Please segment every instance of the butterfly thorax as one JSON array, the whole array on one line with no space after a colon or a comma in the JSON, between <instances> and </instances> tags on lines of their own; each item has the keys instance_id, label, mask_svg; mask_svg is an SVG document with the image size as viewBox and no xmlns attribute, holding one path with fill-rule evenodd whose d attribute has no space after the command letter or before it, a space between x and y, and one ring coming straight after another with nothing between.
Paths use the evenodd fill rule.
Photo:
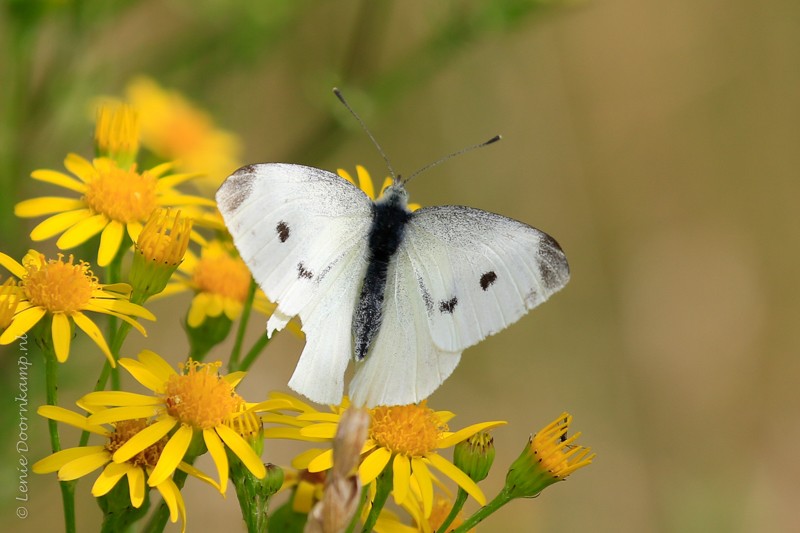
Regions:
<instances>
[{"instance_id":1,"label":"butterfly thorax","mask_svg":"<svg viewBox=\"0 0 800 533\"><path fill-rule=\"evenodd\" d=\"M407 207L407 194L401 185L391 185L381 198L373 204L373 217L368 238L368 266L353 318L353 334L355 358L359 361L364 359L380 328L383 314L384 295L389 265L403 239L406 225L412 216Z\"/></svg>"}]
</instances>

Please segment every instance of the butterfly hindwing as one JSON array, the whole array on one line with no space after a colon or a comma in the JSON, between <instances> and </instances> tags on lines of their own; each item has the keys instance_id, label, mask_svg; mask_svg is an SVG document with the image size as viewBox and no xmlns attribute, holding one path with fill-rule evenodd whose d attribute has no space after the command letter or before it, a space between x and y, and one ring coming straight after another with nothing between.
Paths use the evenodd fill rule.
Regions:
<instances>
[{"instance_id":1,"label":"butterfly hindwing","mask_svg":"<svg viewBox=\"0 0 800 533\"><path fill-rule=\"evenodd\" d=\"M492 213L462 206L426 207L416 211L408 225L400 251L408 254L419 292L425 304L425 313L433 342L443 351L458 352L505 328L566 284L569 278L569 268L563 252L556 241L543 232L515 220Z\"/></svg>"}]
</instances>

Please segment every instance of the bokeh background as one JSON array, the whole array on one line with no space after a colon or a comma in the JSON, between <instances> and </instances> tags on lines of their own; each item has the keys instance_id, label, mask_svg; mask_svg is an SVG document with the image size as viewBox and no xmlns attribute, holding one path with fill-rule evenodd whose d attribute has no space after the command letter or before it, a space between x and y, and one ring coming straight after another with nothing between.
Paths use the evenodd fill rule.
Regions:
<instances>
[{"instance_id":1,"label":"bokeh background","mask_svg":"<svg viewBox=\"0 0 800 533\"><path fill-rule=\"evenodd\" d=\"M143 74L189 98L241 141L241 162L285 161L333 169L363 164L376 176L386 175L383 160L329 91L338 84L371 128L400 172L407 173L449 152L502 132L503 142L455 159L417 178L409 190L422 205L465 204L514 217L555 235L567 253L574 277L563 292L507 330L466 351L459 369L430 400L431 407L457 412L452 428L501 417L510 424L494 432L499 459L483 490L491 496L501 488L506 468L532 432L567 409L597 455L595 463L531 501L513 501L480 529L485 531L748 532L796 531L800 524L799 416L800 218L796 205L800 196L800 4L791 0L642 2L637 0L537 1L298 1L4 1L0 31L0 102L0 248L16 258L25 252L33 223L11 216L14 202L55 191L28 178L35 168L60 168L67 151L92 155L92 101L99 96L122 96L130 79ZM1 530L60 529L60 496L53 476L29 476L29 518L15 518L18 474L14 446L18 415L16 349L12 344L2 355ZM284 334L271 344L242 386L246 398L285 388L303 342ZM132 334L123 352L131 355L146 345L176 362L187 354L179 320L189 296L151 305L160 320L146 341ZM191 482L186 490L190 531L239 530L239 511L232 493L225 501ZM87 356L75 353L62 368L64 405L90 390L96 375L96 349L86 342ZM84 479L79 486L79 529L93 530L101 516ZM33 461L47 453L46 423L32 419ZM268 442L265 459L286 465L295 446ZM42 365L37 365L30 380L31 408L44 401ZM258 316L247 333L250 342L264 331ZM214 352L224 358L227 343Z\"/></svg>"}]
</instances>

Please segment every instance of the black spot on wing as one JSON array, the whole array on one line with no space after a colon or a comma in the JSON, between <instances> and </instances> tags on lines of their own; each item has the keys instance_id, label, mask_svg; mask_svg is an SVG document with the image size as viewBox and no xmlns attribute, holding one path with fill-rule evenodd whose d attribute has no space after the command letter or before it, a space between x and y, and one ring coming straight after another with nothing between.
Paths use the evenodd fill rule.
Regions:
<instances>
[{"instance_id":1,"label":"black spot on wing","mask_svg":"<svg viewBox=\"0 0 800 533\"><path fill-rule=\"evenodd\" d=\"M301 262L297 264L298 275L298 279L304 278L308 279L312 279L313 277L313 273L305 268L304 264Z\"/></svg>"},{"instance_id":2,"label":"black spot on wing","mask_svg":"<svg viewBox=\"0 0 800 533\"><path fill-rule=\"evenodd\" d=\"M480 279L480 285L483 291L485 291L496 281L497 277L496 273L494 271L490 271L483 274Z\"/></svg>"},{"instance_id":3,"label":"black spot on wing","mask_svg":"<svg viewBox=\"0 0 800 533\"><path fill-rule=\"evenodd\" d=\"M223 211L228 212L234 211L251 195L253 188L253 182L255 178L255 168L252 164L239 169L235 172L223 183L218 192L217 198Z\"/></svg>"},{"instance_id":4,"label":"black spot on wing","mask_svg":"<svg viewBox=\"0 0 800 533\"><path fill-rule=\"evenodd\" d=\"M452 314L458 302L457 297L454 297L447 301L440 301L439 305L439 309L441 313L445 313Z\"/></svg>"},{"instance_id":5,"label":"black spot on wing","mask_svg":"<svg viewBox=\"0 0 800 533\"><path fill-rule=\"evenodd\" d=\"M289 238L290 234L290 229L287 223L283 221L281 221L277 224L276 229L280 242L283 243Z\"/></svg>"}]
</instances>

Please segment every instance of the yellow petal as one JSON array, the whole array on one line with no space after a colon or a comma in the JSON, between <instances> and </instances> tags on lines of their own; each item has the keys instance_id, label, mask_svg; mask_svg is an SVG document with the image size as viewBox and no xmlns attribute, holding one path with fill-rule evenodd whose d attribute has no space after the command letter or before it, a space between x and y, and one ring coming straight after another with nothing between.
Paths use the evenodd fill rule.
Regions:
<instances>
[{"instance_id":1,"label":"yellow petal","mask_svg":"<svg viewBox=\"0 0 800 533\"><path fill-rule=\"evenodd\" d=\"M159 407L155 406L146 405L144 406L132 406L118 407L100 410L89 417L89 423L102 424L112 423L124 420L129 420L139 418L148 418L157 414Z\"/></svg>"},{"instance_id":2,"label":"yellow petal","mask_svg":"<svg viewBox=\"0 0 800 533\"><path fill-rule=\"evenodd\" d=\"M16 314L7 328L0 336L0 345L5 345L11 343L31 329L45 315L45 310L40 307L32 307Z\"/></svg>"},{"instance_id":3,"label":"yellow petal","mask_svg":"<svg viewBox=\"0 0 800 533\"><path fill-rule=\"evenodd\" d=\"M159 191L165 190L173 188L182 183L200 176L200 174L194 173L182 173L180 174L174 174L158 179L156 187ZM152 175L152 170L150 172Z\"/></svg>"},{"instance_id":4,"label":"yellow petal","mask_svg":"<svg viewBox=\"0 0 800 533\"><path fill-rule=\"evenodd\" d=\"M422 499L424 516L429 517L431 513L433 501L433 490L430 472L425 464L421 459L412 457L411 460L413 477L418 481Z\"/></svg>"},{"instance_id":5,"label":"yellow petal","mask_svg":"<svg viewBox=\"0 0 800 533\"><path fill-rule=\"evenodd\" d=\"M363 460L359 468L359 475L363 486L366 485L374 480L384 469L390 461L392 454L388 449L381 447L376 449Z\"/></svg>"},{"instance_id":6,"label":"yellow petal","mask_svg":"<svg viewBox=\"0 0 800 533\"><path fill-rule=\"evenodd\" d=\"M55 313L52 317L52 328L51 326L53 344L55 349L56 359L62 363L66 361L69 355L70 344L72 335L72 330L70 322L67 316L63 313Z\"/></svg>"},{"instance_id":7,"label":"yellow petal","mask_svg":"<svg viewBox=\"0 0 800 533\"><path fill-rule=\"evenodd\" d=\"M350 174L349 172L344 169L339 168L338 170L337 168L337 174L344 179L350 182L351 184L356 185L354 180Z\"/></svg>"},{"instance_id":8,"label":"yellow petal","mask_svg":"<svg viewBox=\"0 0 800 533\"><path fill-rule=\"evenodd\" d=\"M425 457L435 468L454 481L461 487L482 506L486 504L485 496L479 487L470 477L457 467L436 453L430 453Z\"/></svg>"},{"instance_id":9,"label":"yellow petal","mask_svg":"<svg viewBox=\"0 0 800 533\"><path fill-rule=\"evenodd\" d=\"M138 331L144 336L147 336L146 332L142 325L134 319L128 316L105 308L101 305L97 305L98 299L93 299L83 307L83 311L92 311L116 317L126 322Z\"/></svg>"},{"instance_id":10,"label":"yellow petal","mask_svg":"<svg viewBox=\"0 0 800 533\"><path fill-rule=\"evenodd\" d=\"M359 186L362 190L371 200L375 200L375 195L373 183L371 178L367 170L361 165L357 165L356 169L359 181Z\"/></svg>"},{"instance_id":11,"label":"yellow petal","mask_svg":"<svg viewBox=\"0 0 800 533\"><path fill-rule=\"evenodd\" d=\"M206 305L208 298L204 293L198 293L193 299L190 306L187 317L187 323L190 327L197 328L203 323L206 315Z\"/></svg>"},{"instance_id":12,"label":"yellow petal","mask_svg":"<svg viewBox=\"0 0 800 533\"><path fill-rule=\"evenodd\" d=\"M170 431L178 421L171 418L166 418L147 427L132 437L114 453L113 457L114 461L120 463L126 461L141 451L145 449L159 440Z\"/></svg>"},{"instance_id":13,"label":"yellow petal","mask_svg":"<svg viewBox=\"0 0 800 533\"><path fill-rule=\"evenodd\" d=\"M32 171L31 177L39 181L45 182L60 186L83 194L86 190L86 185L83 183L63 173L56 171L43 169Z\"/></svg>"},{"instance_id":14,"label":"yellow petal","mask_svg":"<svg viewBox=\"0 0 800 533\"><path fill-rule=\"evenodd\" d=\"M436 446L439 448L444 448L452 446L462 441L479 432L507 424L507 421L491 421L471 425L447 436L440 439Z\"/></svg>"},{"instance_id":15,"label":"yellow petal","mask_svg":"<svg viewBox=\"0 0 800 533\"><path fill-rule=\"evenodd\" d=\"M32 471L38 474L48 473L57 471L66 464L83 457L96 454L105 451L104 446L86 446L84 447L78 447L68 448L54 453L36 462L32 467Z\"/></svg>"},{"instance_id":16,"label":"yellow petal","mask_svg":"<svg viewBox=\"0 0 800 533\"><path fill-rule=\"evenodd\" d=\"M317 424L313 424L305 427L299 431L302 436L321 439L334 439L336 432L337 424L333 423L321 423Z\"/></svg>"},{"instance_id":17,"label":"yellow petal","mask_svg":"<svg viewBox=\"0 0 800 533\"><path fill-rule=\"evenodd\" d=\"M78 199L59 197L41 197L22 201L15 205L14 210L14 214L19 217L26 218L34 217L67 211L70 211L86 207L86 203L82 200Z\"/></svg>"},{"instance_id":18,"label":"yellow petal","mask_svg":"<svg viewBox=\"0 0 800 533\"><path fill-rule=\"evenodd\" d=\"M88 182L97 176L97 171L89 161L82 157L73 153L69 153L64 162L64 167L84 182Z\"/></svg>"},{"instance_id":19,"label":"yellow petal","mask_svg":"<svg viewBox=\"0 0 800 533\"><path fill-rule=\"evenodd\" d=\"M254 404L250 407L253 411L260 412L270 411L289 408L290 404L284 400L268 400ZM293 419L293 417L285 416L288 419ZM284 416L286 415L278 415L280 416Z\"/></svg>"},{"instance_id":20,"label":"yellow petal","mask_svg":"<svg viewBox=\"0 0 800 533\"><path fill-rule=\"evenodd\" d=\"M400 454L395 456L393 463L393 493L395 502L399 505L403 503L408 495L411 471L411 464L408 457Z\"/></svg>"},{"instance_id":21,"label":"yellow petal","mask_svg":"<svg viewBox=\"0 0 800 533\"><path fill-rule=\"evenodd\" d=\"M117 365L102 334L97 325L93 322L81 312L76 311L71 315L76 325L88 335L100 348L106 356L113 368Z\"/></svg>"},{"instance_id":22,"label":"yellow petal","mask_svg":"<svg viewBox=\"0 0 800 533\"><path fill-rule=\"evenodd\" d=\"M87 218L79 222L64 232L56 242L57 247L62 250L72 248L82 244L96 235L110 222L104 214L98 214Z\"/></svg>"},{"instance_id":23,"label":"yellow petal","mask_svg":"<svg viewBox=\"0 0 800 533\"><path fill-rule=\"evenodd\" d=\"M43 405L38 407L37 412L40 416L70 425L89 432L105 436L110 435L109 431L99 425L89 423L87 417L58 406L48 405Z\"/></svg>"},{"instance_id":24,"label":"yellow petal","mask_svg":"<svg viewBox=\"0 0 800 533\"><path fill-rule=\"evenodd\" d=\"M124 235L125 227L121 222L112 219L104 228L101 235L98 253L98 265L104 267L110 264L118 252Z\"/></svg>"},{"instance_id":25,"label":"yellow petal","mask_svg":"<svg viewBox=\"0 0 800 533\"><path fill-rule=\"evenodd\" d=\"M217 490L220 490L220 486L215 480L198 469L184 462L180 462L177 469L182 471L208 484L213 487Z\"/></svg>"},{"instance_id":26,"label":"yellow petal","mask_svg":"<svg viewBox=\"0 0 800 533\"><path fill-rule=\"evenodd\" d=\"M94 299L94 305L105 309L109 309L118 313L131 316L143 318L149 320L155 320L156 318L152 313L152 312L141 306L126 300L108 298L110 299Z\"/></svg>"},{"instance_id":27,"label":"yellow petal","mask_svg":"<svg viewBox=\"0 0 800 533\"><path fill-rule=\"evenodd\" d=\"M180 517L182 525L181 528L181 533L185 533L186 529L186 511L184 501L178 488L171 478L169 478L155 486L162 496L170 511L170 521L174 523Z\"/></svg>"},{"instance_id":28,"label":"yellow petal","mask_svg":"<svg viewBox=\"0 0 800 533\"><path fill-rule=\"evenodd\" d=\"M164 448L156 466L150 474L148 481L148 485L152 487L159 484L171 476L180 462L181 462L187 451L193 435L192 427L182 424L174 434L170 438Z\"/></svg>"},{"instance_id":29,"label":"yellow petal","mask_svg":"<svg viewBox=\"0 0 800 533\"><path fill-rule=\"evenodd\" d=\"M40 223L31 231L30 238L34 241L40 241L48 239L68 229L82 220L89 217L92 213L90 209L77 209L79 210L68 211L56 214L51 216Z\"/></svg>"},{"instance_id":30,"label":"yellow petal","mask_svg":"<svg viewBox=\"0 0 800 533\"><path fill-rule=\"evenodd\" d=\"M132 469L137 469L139 468L129 463L118 463L110 462L104 469L98 477L92 487L91 494L96 497L102 496L108 493L126 473Z\"/></svg>"},{"instance_id":31,"label":"yellow petal","mask_svg":"<svg viewBox=\"0 0 800 533\"><path fill-rule=\"evenodd\" d=\"M380 193L382 195L389 186L393 184L393 181L391 177L386 177L382 185Z\"/></svg>"},{"instance_id":32,"label":"yellow petal","mask_svg":"<svg viewBox=\"0 0 800 533\"><path fill-rule=\"evenodd\" d=\"M209 207L215 207L215 202L209 199L191 195L175 194L163 194L157 198L157 204L160 206L171 206L194 205L199 205Z\"/></svg>"},{"instance_id":33,"label":"yellow petal","mask_svg":"<svg viewBox=\"0 0 800 533\"><path fill-rule=\"evenodd\" d=\"M303 437L298 428L291 428L271 427L269 428L265 428L263 433L265 438L282 439L299 440L309 442L327 442L329 439L314 439ZM320 470L315 470L318 471L325 470L325 467Z\"/></svg>"},{"instance_id":34,"label":"yellow petal","mask_svg":"<svg viewBox=\"0 0 800 533\"><path fill-rule=\"evenodd\" d=\"M244 464L253 475L262 480L266 475L266 469L261 459L244 439L235 431L225 425L220 425L215 428L218 435L228 447Z\"/></svg>"},{"instance_id":35,"label":"yellow petal","mask_svg":"<svg viewBox=\"0 0 800 533\"><path fill-rule=\"evenodd\" d=\"M204 441L209 452L218 471L220 491L223 495L226 492L228 479L228 462L225 450L222 442L214 429L203 430Z\"/></svg>"},{"instance_id":36,"label":"yellow petal","mask_svg":"<svg viewBox=\"0 0 800 533\"><path fill-rule=\"evenodd\" d=\"M335 413L314 412L312 413L304 413L297 416L297 420L301 421L316 422L326 422L336 424L340 421L342 415Z\"/></svg>"},{"instance_id":37,"label":"yellow petal","mask_svg":"<svg viewBox=\"0 0 800 533\"><path fill-rule=\"evenodd\" d=\"M310 463L319 455L325 452L326 450L316 448L312 448L301 453L292 459L291 464L292 467L298 470L303 470L307 469Z\"/></svg>"},{"instance_id":38,"label":"yellow petal","mask_svg":"<svg viewBox=\"0 0 800 533\"><path fill-rule=\"evenodd\" d=\"M4 267L8 270L15 276L20 279L21 279L27 276L27 271L24 266L9 256L1 252L0 253L0 265Z\"/></svg>"},{"instance_id":39,"label":"yellow petal","mask_svg":"<svg viewBox=\"0 0 800 533\"><path fill-rule=\"evenodd\" d=\"M138 222L127 223L127 231L129 236L133 242L137 242L140 234L143 229L143 225Z\"/></svg>"},{"instance_id":40,"label":"yellow petal","mask_svg":"<svg viewBox=\"0 0 800 533\"><path fill-rule=\"evenodd\" d=\"M308 470L313 473L320 472L330 469L333 465L333 450L330 449L320 454L308 464Z\"/></svg>"},{"instance_id":41,"label":"yellow petal","mask_svg":"<svg viewBox=\"0 0 800 533\"><path fill-rule=\"evenodd\" d=\"M121 358L118 363L124 368L141 384L147 388L159 394L164 393L167 379L153 373L153 368L138 361L127 358Z\"/></svg>"},{"instance_id":42,"label":"yellow petal","mask_svg":"<svg viewBox=\"0 0 800 533\"><path fill-rule=\"evenodd\" d=\"M163 404L163 400L158 397L124 391L97 391L83 395L82 399L86 404L118 407L119 406L150 406Z\"/></svg>"},{"instance_id":43,"label":"yellow petal","mask_svg":"<svg viewBox=\"0 0 800 533\"><path fill-rule=\"evenodd\" d=\"M146 492L144 473L142 468L133 468L128 471L127 475L128 479L130 500L134 508L140 508L143 502Z\"/></svg>"},{"instance_id":44,"label":"yellow petal","mask_svg":"<svg viewBox=\"0 0 800 533\"><path fill-rule=\"evenodd\" d=\"M146 171L154 177L159 178L175 166L176 163L172 161L168 161L160 164Z\"/></svg>"},{"instance_id":45,"label":"yellow petal","mask_svg":"<svg viewBox=\"0 0 800 533\"><path fill-rule=\"evenodd\" d=\"M229 384L234 388L237 386L246 375L246 371L237 371L226 375L221 378Z\"/></svg>"},{"instance_id":46,"label":"yellow petal","mask_svg":"<svg viewBox=\"0 0 800 533\"><path fill-rule=\"evenodd\" d=\"M90 455L86 455L80 458L74 460L64 465L58 472L58 476L59 480L66 481L77 479L86 475L106 464L110 461L109 452L105 449Z\"/></svg>"}]
</instances>

